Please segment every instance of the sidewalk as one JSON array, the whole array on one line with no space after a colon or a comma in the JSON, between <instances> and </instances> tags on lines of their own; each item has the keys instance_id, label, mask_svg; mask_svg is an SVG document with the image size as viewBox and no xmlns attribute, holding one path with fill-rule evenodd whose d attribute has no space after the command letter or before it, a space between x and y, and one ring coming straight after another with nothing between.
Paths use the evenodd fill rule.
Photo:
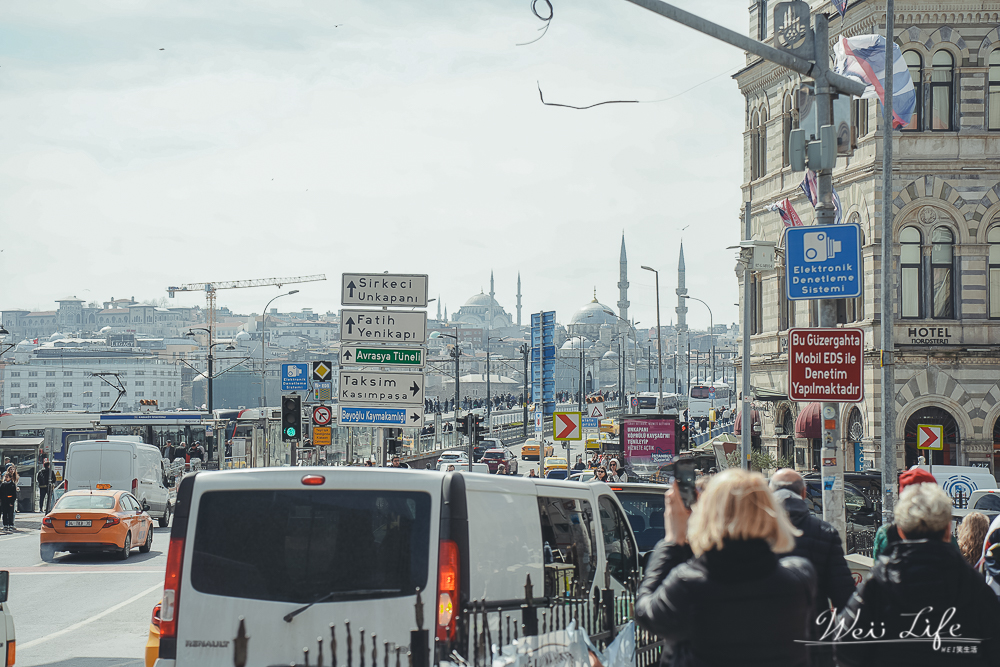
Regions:
<instances>
[{"instance_id":1,"label":"sidewalk","mask_svg":"<svg viewBox=\"0 0 1000 667\"><path fill-rule=\"evenodd\" d=\"M44 513L36 512L18 512L15 516L15 528L22 530L40 530L41 526L41 520L44 516Z\"/></svg>"}]
</instances>

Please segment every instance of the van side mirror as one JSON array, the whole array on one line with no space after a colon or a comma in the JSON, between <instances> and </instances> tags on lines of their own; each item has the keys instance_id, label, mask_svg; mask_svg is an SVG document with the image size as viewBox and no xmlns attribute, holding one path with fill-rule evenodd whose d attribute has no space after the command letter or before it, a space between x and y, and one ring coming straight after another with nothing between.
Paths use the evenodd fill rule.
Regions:
<instances>
[{"instance_id":1,"label":"van side mirror","mask_svg":"<svg viewBox=\"0 0 1000 667\"><path fill-rule=\"evenodd\" d=\"M0 603L6 602L8 598L9 572L5 570L0 572Z\"/></svg>"}]
</instances>

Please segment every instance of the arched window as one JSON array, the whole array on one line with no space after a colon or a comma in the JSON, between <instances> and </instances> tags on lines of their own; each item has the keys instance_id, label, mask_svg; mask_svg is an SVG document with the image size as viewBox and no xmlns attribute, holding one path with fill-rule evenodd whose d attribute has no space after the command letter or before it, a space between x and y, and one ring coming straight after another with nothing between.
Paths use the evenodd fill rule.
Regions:
<instances>
[{"instance_id":1,"label":"arched window","mask_svg":"<svg viewBox=\"0 0 1000 667\"><path fill-rule=\"evenodd\" d=\"M954 59L948 51L940 50L933 55L932 63L931 88L931 129L937 131L952 130L953 71Z\"/></svg>"},{"instance_id":2,"label":"arched window","mask_svg":"<svg viewBox=\"0 0 1000 667\"><path fill-rule=\"evenodd\" d=\"M988 90L988 130L1000 130L1000 48L991 52L989 59Z\"/></svg>"},{"instance_id":3,"label":"arched window","mask_svg":"<svg viewBox=\"0 0 1000 667\"><path fill-rule=\"evenodd\" d=\"M995 226L988 231L987 236L987 241L989 244L989 318L1000 318L1000 226Z\"/></svg>"},{"instance_id":4,"label":"arched window","mask_svg":"<svg viewBox=\"0 0 1000 667\"><path fill-rule=\"evenodd\" d=\"M751 112L750 121L750 176L751 180L755 180L760 177L759 166L760 159L758 154L759 148L758 141L758 137L760 129L760 118L758 112L755 110Z\"/></svg>"},{"instance_id":5,"label":"arched window","mask_svg":"<svg viewBox=\"0 0 1000 667\"><path fill-rule=\"evenodd\" d=\"M903 53L904 59L907 64L915 90L916 98L914 113L909 124L902 128L903 131L921 131L922 104L923 100L922 79L921 75L922 65L922 58L918 52L910 50Z\"/></svg>"},{"instance_id":6,"label":"arched window","mask_svg":"<svg viewBox=\"0 0 1000 667\"><path fill-rule=\"evenodd\" d=\"M917 318L921 317L920 308L920 297L921 275L920 261L921 257L921 239L920 232L914 227L905 227L900 233L901 303L901 318Z\"/></svg>"},{"instance_id":7,"label":"arched window","mask_svg":"<svg viewBox=\"0 0 1000 667\"><path fill-rule=\"evenodd\" d=\"M932 316L937 319L954 319L954 311L953 246L954 238L952 232L946 227L935 228L931 234L931 263L933 287L932 309Z\"/></svg>"},{"instance_id":8,"label":"arched window","mask_svg":"<svg viewBox=\"0 0 1000 667\"><path fill-rule=\"evenodd\" d=\"M857 322L865 319L864 302L864 291L865 287L864 280L865 273L864 268L864 260L862 256L861 274L862 278L861 295L855 298L838 300L838 323L846 323ZM849 223L860 224L860 216L856 211L850 218ZM864 233L861 231L861 247L864 248Z\"/></svg>"},{"instance_id":9,"label":"arched window","mask_svg":"<svg viewBox=\"0 0 1000 667\"><path fill-rule=\"evenodd\" d=\"M790 165L789 148L789 143L790 133L793 128L792 107L792 100L791 95L786 94L783 100L782 109L782 167L786 167Z\"/></svg>"}]
</instances>

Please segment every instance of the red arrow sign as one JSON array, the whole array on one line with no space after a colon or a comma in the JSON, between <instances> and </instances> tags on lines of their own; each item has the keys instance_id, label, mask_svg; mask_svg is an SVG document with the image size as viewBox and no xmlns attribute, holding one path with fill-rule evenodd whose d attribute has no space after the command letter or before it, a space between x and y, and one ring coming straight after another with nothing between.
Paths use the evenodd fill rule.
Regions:
<instances>
[{"instance_id":1,"label":"red arrow sign","mask_svg":"<svg viewBox=\"0 0 1000 667\"><path fill-rule=\"evenodd\" d=\"M581 439L580 425L581 413L577 412L555 412L553 426L553 438L557 440L577 440Z\"/></svg>"},{"instance_id":2,"label":"red arrow sign","mask_svg":"<svg viewBox=\"0 0 1000 667\"><path fill-rule=\"evenodd\" d=\"M942 449L942 444L938 442L943 431L942 427L937 425L918 425L918 449L929 449L938 450Z\"/></svg>"},{"instance_id":3,"label":"red arrow sign","mask_svg":"<svg viewBox=\"0 0 1000 667\"><path fill-rule=\"evenodd\" d=\"M569 416L560 414L558 417L563 423L563 430L558 433L557 437L562 438L567 438L578 428L578 424L572 419Z\"/></svg>"}]
</instances>

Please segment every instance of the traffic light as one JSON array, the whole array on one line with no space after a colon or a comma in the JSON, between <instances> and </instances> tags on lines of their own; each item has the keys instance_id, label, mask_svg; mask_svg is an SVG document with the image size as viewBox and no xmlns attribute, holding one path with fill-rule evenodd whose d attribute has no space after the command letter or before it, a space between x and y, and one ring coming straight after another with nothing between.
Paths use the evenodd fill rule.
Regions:
<instances>
[{"instance_id":1,"label":"traffic light","mask_svg":"<svg viewBox=\"0 0 1000 667\"><path fill-rule=\"evenodd\" d=\"M386 447L389 455L395 455L402 443L402 429L386 428Z\"/></svg>"},{"instance_id":2,"label":"traffic light","mask_svg":"<svg viewBox=\"0 0 1000 667\"><path fill-rule=\"evenodd\" d=\"M296 394L282 397L282 441L292 441L301 439L301 399Z\"/></svg>"},{"instance_id":3,"label":"traffic light","mask_svg":"<svg viewBox=\"0 0 1000 667\"><path fill-rule=\"evenodd\" d=\"M476 442L481 442L482 440L487 434L488 429L484 423L484 418L480 415L471 415L473 418L473 422L472 433L474 434Z\"/></svg>"},{"instance_id":4,"label":"traffic light","mask_svg":"<svg viewBox=\"0 0 1000 667\"><path fill-rule=\"evenodd\" d=\"M464 435L468 435L468 417L457 420L456 427L456 431Z\"/></svg>"},{"instance_id":5,"label":"traffic light","mask_svg":"<svg viewBox=\"0 0 1000 667\"><path fill-rule=\"evenodd\" d=\"M677 451L684 451L689 449L689 426L687 422L682 421L678 423L677 435L678 445Z\"/></svg>"}]
</instances>

